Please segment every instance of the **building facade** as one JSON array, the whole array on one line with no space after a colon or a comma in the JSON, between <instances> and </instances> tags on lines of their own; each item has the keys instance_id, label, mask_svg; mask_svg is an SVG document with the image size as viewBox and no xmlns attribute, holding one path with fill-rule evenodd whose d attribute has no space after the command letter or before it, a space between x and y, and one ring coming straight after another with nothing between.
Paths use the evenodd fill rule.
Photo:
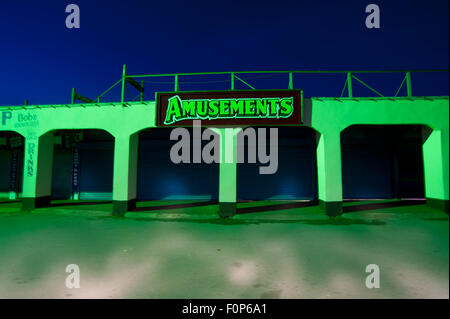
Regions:
<instances>
[{"instance_id":1,"label":"building facade","mask_svg":"<svg viewBox=\"0 0 450 319\"><path fill-rule=\"evenodd\" d=\"M79 198L77 191L79 177L86 180L100 167L111 167L112 175L101 177L109 179L113 190L102 192L111 194L115 214L121 215L134 208L139 192L138 180L143 171L157 173L158 167L152 168L151 162L139 164L138 157L152 157L151 145L144 153L145 139L141 138L143 133L161 129L157 122L157 107L155 101L124 102L114 103L93 102L80 104L5 106L0 107L0 132L4 142L3 162L2 175L3 184L10 188L10 199L20 195L24 211L48 205L52 195L52 182L56 184L54 166L65 158L73 164L66 168L66 183L60 181L61 186L56 189L53 184L53 194L66 194L73 199ZM419 158L423 171L424 195L429 205L448 211L449 189L449 96L413 97L351 97L304 98L301 111L303 122L297 126L309 131L314 140L308 152L314 152L314 161L311 167L316 170L310 174L315 178L316 195L312 196L330 217L342 214L343 191L343 174L353 166L343 164L343 138L347 140L352 128L363 127L368 131L390 127L403 128L414 127L419 129ZM216 175L211 199L217 198L222 216L234 215L238 198L238 165L235 161L231 163L219 163L217 169L208 168L208 175ZM96 167L77 166L79 153L69 146L70 151L57 151L62 139L74 139L76 145L77 134L83 133L87 136L94 130L103 133L91 135L96 142L92 147L105 151L85 156L84 162L96 162ZM14 137L22 137L22 144L18 141L18 148L22 147L22 153L14 152ZM145 187L150 195L153 189L160 191L157 181ZM360 157L368 152L353 153L346 151L345 158ZM215 131L223 140L224 128ZM304 161L298 156L298 165L305 166ZM294 157L290 165L294 170L296 166ZM353 176L354 183L358 184L358 177ZM21 170L16 170L14 166L22 166ZM21 175L17 179L13 172ZM65 193L64 184L69 189ZM393 197L403 197L397 193Z\"/></svg>"}]
</instances>

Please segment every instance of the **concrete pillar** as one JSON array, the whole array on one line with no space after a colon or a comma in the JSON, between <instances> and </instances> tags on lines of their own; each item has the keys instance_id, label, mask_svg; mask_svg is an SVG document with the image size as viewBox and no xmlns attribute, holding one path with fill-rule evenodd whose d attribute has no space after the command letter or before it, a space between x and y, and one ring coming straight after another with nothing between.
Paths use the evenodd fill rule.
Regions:
<instances>
[{"instance_id":1,"label":"concrete pillar","mask_svg":"<svg viewBox=\"0 0 450 319\"><path fill-rule=\"evenodd\" d=\"M320 208L323 208L328 216L337 216L342 214L342 183L341 156L340 131L329 133L321 134L318 141L317 150L318 185L319 201Z\"/></svg>"},{"instance_id":2,"label":"concrete pillar","mask_svg":"<svg viewBox=\"0 0 450 319\"><path fill-rule=\"evenodd\" d=\"M136 133L131 135L115 136L114 161L113 184L113 215L123 216L126 212L135 208L136 204L137 175L138 157L138 140L139 134Z\"/></svg>"},{"instance_id":3,"label":"concrete pillar","mask_svg":"<svg viewBox=\"0 0 450 319\"><path fill-rule=\"evenodd\" d=\"M236 214L237 184L237 154L236 150L237 144L237 135L241 129L239 128L215 128L213 131L220 135L220 153L219 176L219 216L225 218L230 217Z\"/></svg>"},{"instance_id":4,"label":"concrete pillar","mask_svg":"<svg viewBox=\"0 0 450 319\"><path fill-rule=\"evenodd\" d=\"M25 137L24 167L23 178L23 191L22 210L31 210L35 208L48 206L50 203L52 177L53 155L53 133L49 132L39 137L33 136L29 136Z\"/></svg>"},{"instance_id":5,"label":"concrete pillar","mask_svg":"<svg viewBox=\"0 0 450 319\"><path fill-rule=\"evenodd\" d=\"M425 181L425 192L428 205L435 208L440 209L448 213L449 213L449 136L448 132L435 130L427 132L430 133L423 144L424 177Z\"/></svg>"}]
</instances>

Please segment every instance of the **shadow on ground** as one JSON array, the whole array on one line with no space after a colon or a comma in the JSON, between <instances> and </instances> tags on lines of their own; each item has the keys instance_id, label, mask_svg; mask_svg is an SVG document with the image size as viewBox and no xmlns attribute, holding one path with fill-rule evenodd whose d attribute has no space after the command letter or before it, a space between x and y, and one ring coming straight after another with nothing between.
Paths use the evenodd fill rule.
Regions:
<instances>
[{"instance_id":1,"label":"shadow on ground","mask_svg":"<svg viewBox=\"0 0 450 319\"><path fill-rule=\"evenodd\" d=\"M364 203L348 206L343 207L343 213L356 212L374 210L397 207L413 206L426 204L426 200L424 199L422 200L398 200L386 201L378 203L378 202L366 204ZM345 206L345 201L344 204Z\"/></svg>"},{"instance_id":2,"label":"shadow on ground","mask_svg":"<svg viewBox=\"0 0 450 319\"><path fill-rule=\"evenodd\" d=\"M56 207L75 206L84 206L97 205L108 204L112 204L112 201L65 201L63 202L52 202L50 205L50 207Z\"/></svg>"}]
</instances>

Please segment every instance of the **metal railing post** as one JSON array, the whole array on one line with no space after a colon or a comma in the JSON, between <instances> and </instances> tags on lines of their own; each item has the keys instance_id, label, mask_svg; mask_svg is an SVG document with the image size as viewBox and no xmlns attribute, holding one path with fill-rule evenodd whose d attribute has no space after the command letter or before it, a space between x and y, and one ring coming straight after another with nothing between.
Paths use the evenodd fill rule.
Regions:
<instances>
[{"instance_id":1,"label":"metal railing post","mask_svg":"<svg viewBox=\"0 0 450 319\"><path fill-rule=\"evenodd\" d=\"M125 95L126 73L126 66L124 63L123 67L122 78L121 96L121 101L122 105L124 103Z\"/></svg>"},{"instance_id":2,"label":"metal railing post","mask_svg":"<svg viewBox=\"0 0 450 319\"><path fill-rule=\"evenodd\" d=\"M174 90L176 93L179 89L178 79L178 75L175 75L174 80Z\"/></svg>"},{"instance_id":3,"label":"metal railing post","mask_svg":"<svg viewBox=\"0 0 450 319\"><path fill-rule=\"evenodd\" d=\"M75 102L75 96L76 92L75 88L72 88L71 99L71 104L74 104Z\"/></svg>"},{"instance_id":4,"label":"metal railing post","mask_svg":"<svg viewBox=\"0 0 450 319\"><path fill-rule=\"evenodd\" d=\"M231 90L234 90L234 73L231 73Z\"/></svg>"},{"instance_id":5,"label":"metal railing post","mask_svg":"<svg viewBox=\"0 0 450 319\"><path fill-rule=\"evenodd\" d=\"M412 97L411 79L411 72L407 71L409 72L406 72L406 81L407 91L407 95L408 97Z\"/></svg>"},{"instance_id":6,"label":"metal railing post","mask_svg":"<svg viewBox=\"0 0 450 319\"><path fill-rule=\"evenodd\" d=\"M140 94L140 102L143 102L143 95L144 91L143 90ZM144 87L144 80L141 80L141 85L143 89Z\"/></svg>"},{"instance_id":7,"label":"metal railing post","mask_svg":"<svg viewBox=\"0 0 450 319\"><path fill-rule=\"evenodd\" d=\"M347 72L347 83L348 93L348 97L352 98L353 97L352 86L352 77L351 72Z\"/></svg>"},{"instance_id":8,"label":"metal railing post","mask_svg":"<svg viewBox=\"0 0 450 319\"><path fill-rule=\"evenodd\" d=\"M289 72L289 80L288 89L293 89L293 76L292 72Z\"/></svg>"}]
</instances>

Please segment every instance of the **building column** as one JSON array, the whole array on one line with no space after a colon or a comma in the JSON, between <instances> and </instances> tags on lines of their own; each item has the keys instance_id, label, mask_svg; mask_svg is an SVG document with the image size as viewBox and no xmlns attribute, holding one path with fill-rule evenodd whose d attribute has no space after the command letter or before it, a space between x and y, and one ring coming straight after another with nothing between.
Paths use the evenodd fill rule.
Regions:
<instances>
[{"instance_id":1,"label":"building column","mask_svg":"<svg viewBox=\"0 0 450 319\"><path fill-rule=\"evenodd\" d=\"M23 177L23 191L22 210L31 210L35 208L49 206L50 202L52 177L53 157L53 133L49 132L39 137L31 136L25 138L24 162Z\"/></svg>"},{"instance_id":2,"label":"building column","mask_svg":"<svg viewBox=\"0 0 450 319\"><path fill-rule=\"evenodd\" d=\"M214 128L213 131L220 135L220 153L219 176L219 213L220 217L225 218L234 216L236 213L237 187L237 154L236 150L237 144L237 134L242 130L239 128Z\"/></svg>"},{"instance_id":3,"label":"building column","mask_svg":"<svg viewBox=\"0 0 450 319\"><path fill-rule=\"evenodd\" d=\"M123 216L126 212L135 208L136 204L137 175L138 157L138 142L139 133L135 133L135 134L123 136L115 136L114 159L113 186L113 215L119 216Z\"/></svg>"},{"instance_id":4,"label":"building column","mask_svg":"<svg viewBox=\"0 0 450 319\"><path fill-rule=\"evenodd\" d=\"M429 134L423 144L424 177L425 183L425 192L428 206L442 210L449 214L449 136L448 132L433 130Z\"/></svg>"},{"instance_id":5,"label":"building column","mask_svg":"<svg viewBox=\"0 0 450 319\"><path fill-rule=\"evenodd\" d=\"M341 155L340 132L336 131L331 133L321 134L318 141L317 150L318 186L319 200L319 204L322 209L324 209L327 215L334 217L342 214L342 184Z\"/></svg>"}]
</instances>

